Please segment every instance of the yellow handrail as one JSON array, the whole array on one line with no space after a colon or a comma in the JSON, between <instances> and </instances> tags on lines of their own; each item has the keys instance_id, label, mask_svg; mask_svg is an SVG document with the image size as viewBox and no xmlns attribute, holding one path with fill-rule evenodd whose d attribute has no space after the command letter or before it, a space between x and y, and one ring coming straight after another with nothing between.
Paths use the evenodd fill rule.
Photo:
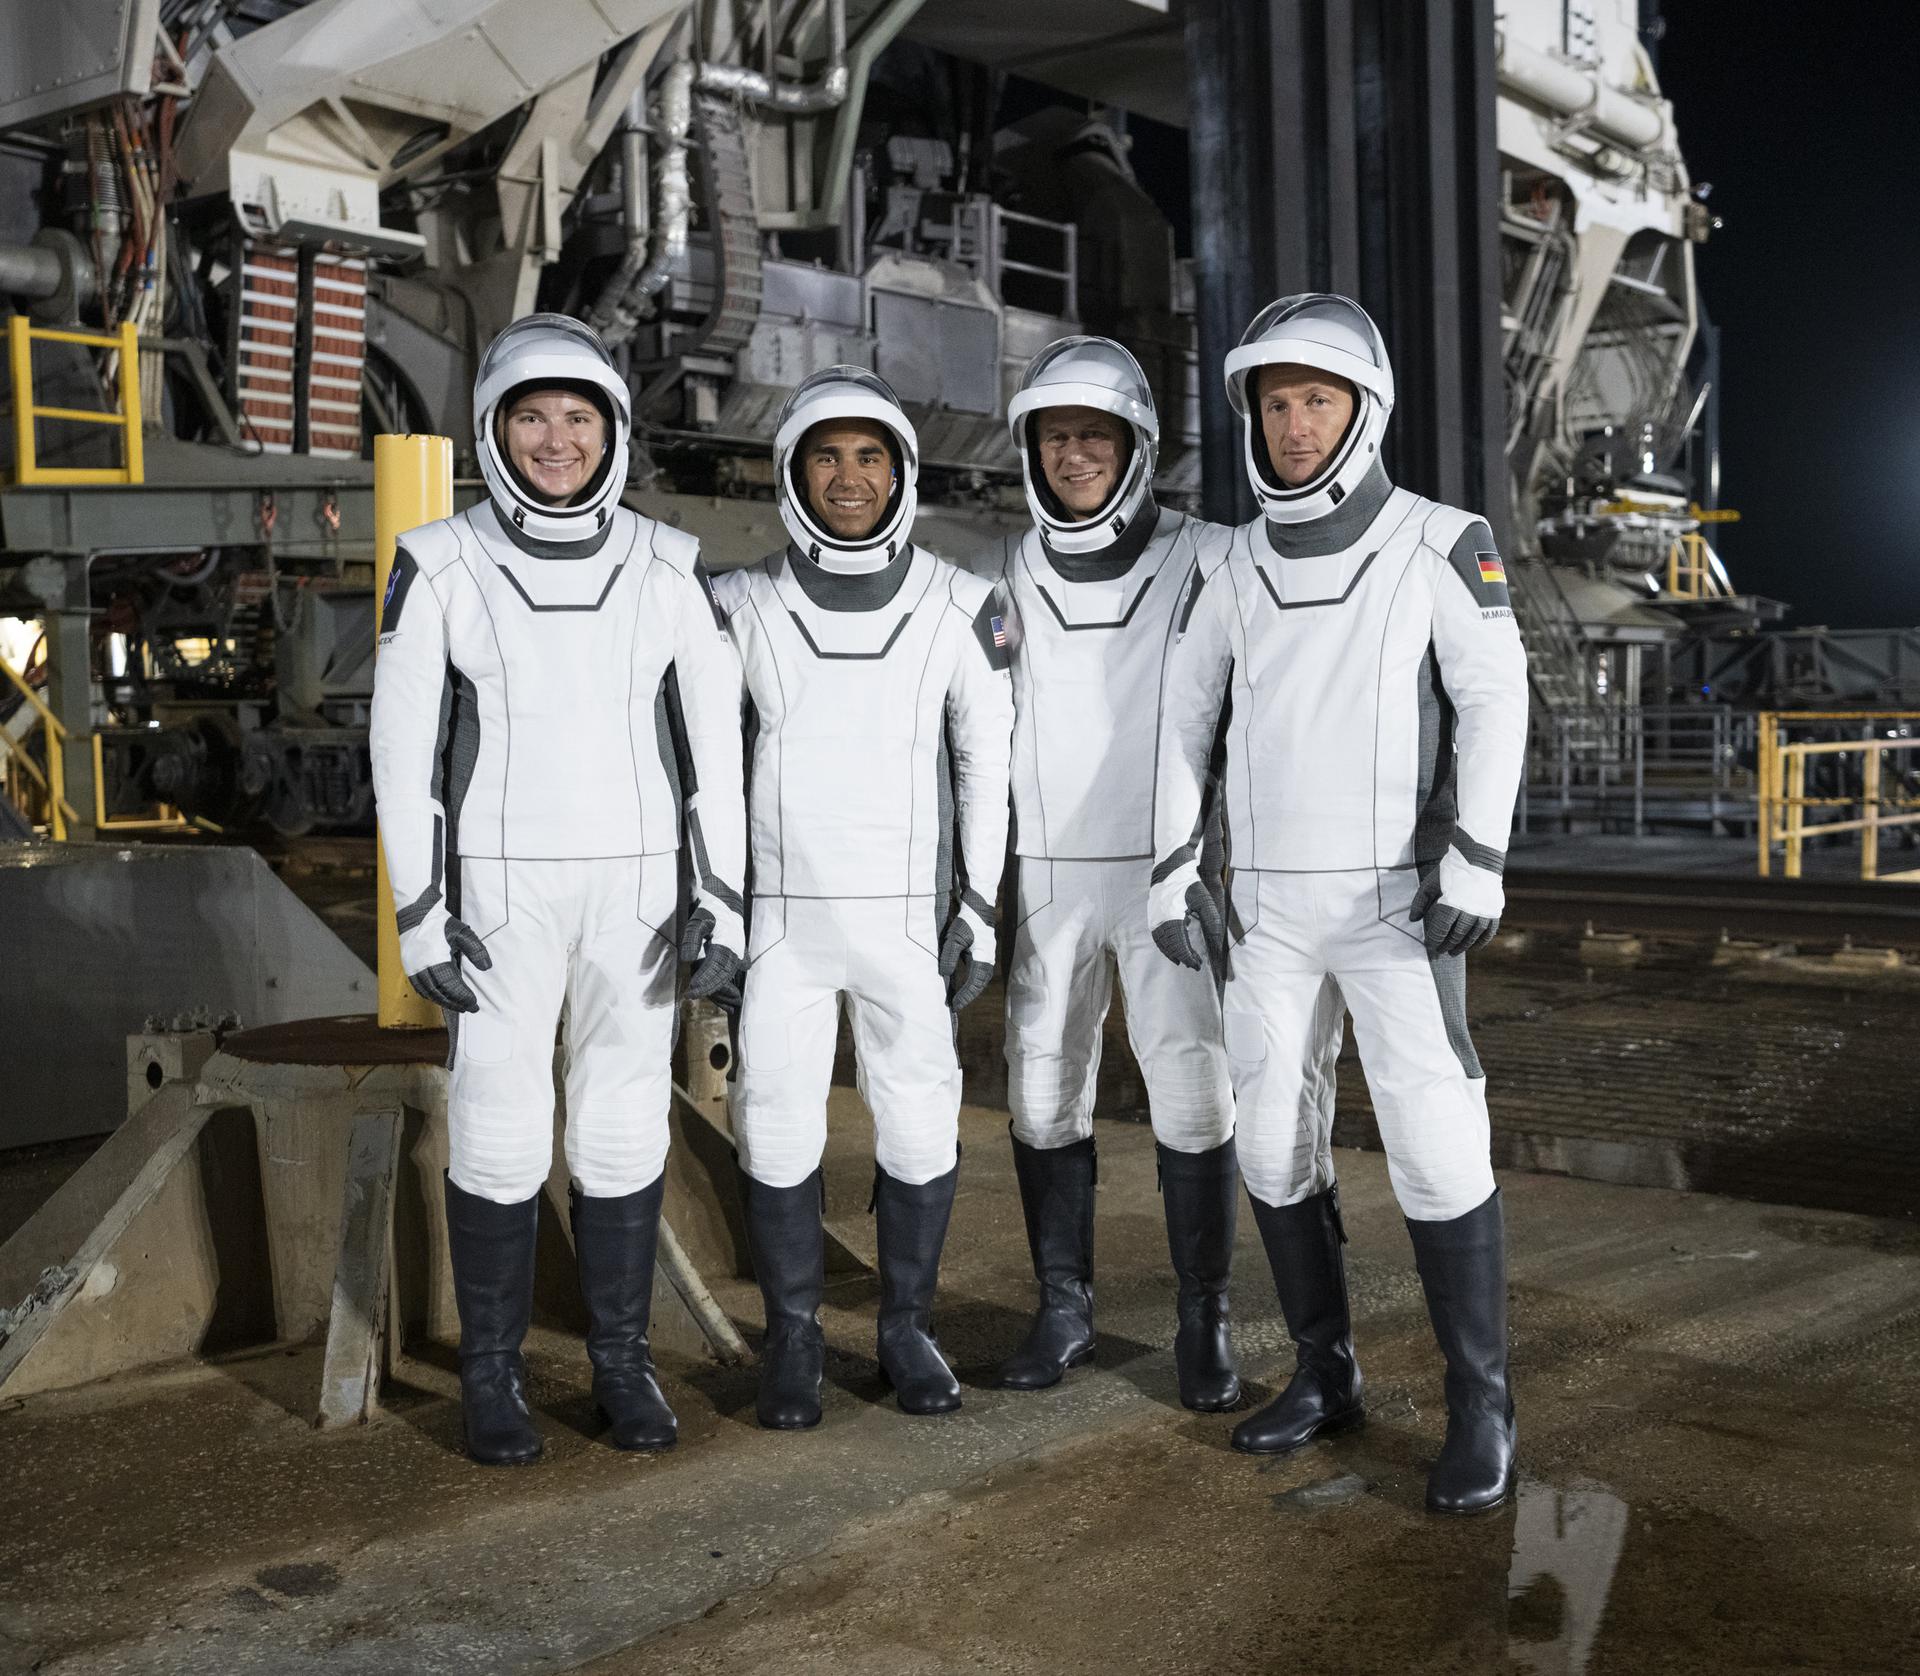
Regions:
<instances>
[{"instance_id":1,"label":"yellow handrail","mask_svg":"<svg viewBox=\"0 0 1920 1676\"><path fill-rule=\"evenodd\" d=\"M15 447L14 478L15 485L140 485L145 480L138 364L139 342L137 327L129 320L110 333L32 326L26 316L16 314L8 318L8 357L11 381ZM69 343L117 351L118 409L90 410L34 404L32 346L35 341ZM39 418L114 425L124 433L124 461L121 467L49 467L38 464L35 424Z\"/></svg>"},{"instance_id":2,"label":"yellow handrail","mask_svg":"<svg viewBox=\"0 0 1920 1676\"><path fill-rule=\"evenodd\" d=\"M1865 880L1920 878L1920 869L1882 875L1879 869L1879 837L1884 829L1920 825L1920 811L1913 811L1913 799L1894 799L1894 805L1914 812L1883 813L1883 758L1886 752L1920 751L1920 737L1782 741L1782 725L1809 720L1877 721L1894 719L1920 723L1920 712L1851 712L1768 714L1759 717L1759 871L1763 877L1771 873L1773 846L1784 845L1784 876L1801 878L1806 835L1861 833L1861 877ZM1862 790L1859 796L1807 796L1808 758L1857 754L1862 756ZM1808 809L1861 808L1861 817L1807 822Z\"/></svg>"},{"instance_id":3,"label":"yellow handrail","mask_svg":"<svg viewBox=\"0 0 1920 1676\"><path fill-rule=\"evenodd\" d=\"M30 705L47 731L47 770L43 775L16 743L11 755L27 765L47 796L49 830L54 841L65 841L69 823L77 819L76 812L61 790L64 785L64 748L69 732L22 675L5 658L0 658L0 670Z\"/></svg>"}]
</instances>

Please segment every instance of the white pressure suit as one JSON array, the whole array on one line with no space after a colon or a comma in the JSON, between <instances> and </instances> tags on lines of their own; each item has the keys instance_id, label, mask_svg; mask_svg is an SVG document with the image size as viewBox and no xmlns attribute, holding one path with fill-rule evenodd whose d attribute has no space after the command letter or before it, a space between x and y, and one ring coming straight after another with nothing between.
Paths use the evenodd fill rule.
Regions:
<instances>
[{"instance_id":1,"label":"white pressure suit","mask_svg":"<svg viewBox=\"0 0 1920 1676\"><path fill-rule=\"evenodd\" d=\"M956 862L962 914L972 922L974 957L991 963L996 916L993 901L1005 851L1011 698L1004 640L988 584L906 541L879 571L820 576L818 563L793 547L711 580L713 595L743 662L754 733L749 788L752 911L732 1115L745 1169L758 1180L781 1188L804 1181L821 1163L839 1006L844 996L854 1033L860 1090L874 1118L876 1159L895 1178L917 1184L945 1174L955 1164L960 1075L939 959ZM948 836L957 815L957 856Z\"/></svg>"},{"instance_id":2,"label":"white pressure suit","mask_svg":"<svg viewBox=\"0 0 1920 1676\"><path fill-rule=\"evenodd\" d=\"M1172 965L1157 951L1148 914L1154 754L1164 668L1210 526L1156 505L1152 492L1159 426L1151 389L1132 354L1108 338L1068 337L1046 347L1031 362L1007 415L1035 524L1024 535L999 541L976 567L994 578L1011 648L1016 717L1013 751L1014 891L1005 1042L1015 1160L1041 1301L1025 1344L999 1371L1002 1384L1027 1389L1049 1386L1093 1353L1094 1095L1115 971L1122 987L1127 1035L1147 1088L1175 1269L1181 1280L1181 1330L1175 1345L1183 1400L1200 1409L1229 1408L1239 1397L1225 1317L1234 1223L1233 1099L1222 1040L1219 974ZM1066 438L1092 414L1121 422L1113 490L1093 514L1075 514L1052 489L1041 456L1042 427L1054 423ZM1062 441L1060 461L1084 464L1086 441ZM1113 447L1110 421L1088 439Z\"/></svg>"},{"instance_id":3,"label":"white pressure suit","mask_svg":"<svg viewBox=\"0 0 1920 1676\"><path fill-rule=\"evenodd\" d=\"M1233 1101L1221 1039L1219 988L1212 975L1171 965L1156 951L1146 910L1152 853L1153 768L1162 674L1209 526L1148 500L1136 513L1136 534L1085 554L1058 550L1037 529L999 544L977 568L995 575L1011 650L1016 717L1013 748L1015 890L1005 1047L1014 1135L1043 1150L1090 1136L1103 1032L1117 970L1130 1042L1147 1088L1155 1137L1178 1152L1199 1152L1218 1146L1233 1133Z\"/></svg>"},{"instance_id":4,"label":"white pressure suit","mask_svg":"<svg viewBox=\"0 0 1920 1676\"><path fill-rule=\"evenodd\" d=\"M1205 547L1199 588L1169 662L1156 777L1155 933L1176 932L1195 886L1195 837L1222 705L1231 702L1223 776L1232 861L1224 1031L1236 1097L1238 1154L1301 1363L1286 1393L1235 1430L1236 1448L1278 1453L1361 1418L1361 1381L1352 1354L1332 1156L1333 1060L1350 1010L1394 1189L1410 1226L1437 1333L1449 1358L1449 1439L1428 1490L1436 1511L1476 1511L1507 1494L1512 1462L1499 1201L1491 1172L1485 1079L1466 1029L1462 953L1491 934L1503 907L1502 869L1526 742L1527 668L1498 551L1482 519L1391 486L1377 455L1394 394L1385 344L1366 313L1346 298L1312 294L1272 304L1226 361L1229 393L1245 421L1247 469L1263 515ZM1276 423L1309 379L1351 391L1354 416L1310 480L1291 486L1274 469L1263 430L1272 367Z\"/></svg>"},{"instance_id":5,"label":"white pressure suit","mask_svg":"<svg viewBox=\"0 0 1920 1676\"><path fill-rule=\"evenodd\" d=\"M1233 868L1225 1032L1236 1097L1241 1170L1255 1198L1285 1204L1332 1185L1330 1050L1350 1009L1397 1197L1410 1218L1442 1221L1483 1201L1491 1190L1484 1077L1465 1029L1463 961L1432 960L1411 910L1423 870L1438 868L1444 902L1495 919L1502 909L1501 874L1526 743L1527 671L1498 552L1482 519L1390 487L1375 456L1349 493L1316 518L1281 525L1264 515L1204 544L1199 588L1171 657L1161 723L1155 818L1160 923L1172 915L1189 868L1222 705L1231 697L1224 786Z\"/></svg>"},{"instance_id":6,"label":"white pressure suit","mask_svg":"<svg viewBox=\"0 0 1920 1676\"><path fill-rule=\"evenodd\" d=\"M823 1343L817 1315L823 1285L820 1171L838 1019L843 998L852 1019L859 1088L875 1123L879 1366L905 1412L931 1415L959 1408L962 1394L933 1337L932 1299L958 1175L959 1072L953 1012L982 988L995 951L996 895L1008 828L1008 752L1013 715L1004 630L988 584L911 543L918 463L913 428L886 383L865 370L839 366L812 376L789 397L775 440L777 496L792 542L756 565L713 578L712 598L741 655L749 698L750 929L731 1117L745 1178L750 1246L768 1317L757 1409L761 1424L785 1430L819 1423ZM887 442L892 488L876 523L861 537L835 536L805 477L810 439L845 436L850 425Z\"/></svg>"},{"instance_id":7,"label":"white pressure suit","mask_svg":"<svg viewBox=\"0 0 1920 1676\"><path fill-rule=\"evenodd\" d=\"M709 604L695 539L618 505L626 447L621 427L619 464L599 519L567 541L528 532L557 521L505 494L405 535L397 554L381 632L370 744L378 812L407 971L417 974L449 960L448 924L459 921L484 945L492 965L463 964L478 1010L451 1014L450 1177L462 1189L506 1204L528 1198L547 1180L552 1153L554 1032L564 1010L567 1023L566 1158L586 1194L620 1196L655 1181L665 1164L675 1008L679 766L657 719L664 693L683 723L694 783L679 786L694 837L703 906L716 917L715 942L739 950L744 853L739 663ZM579 373L562 358L555 373L523 359L510 370L522 383Z\"/></svg>"}]
</instances>

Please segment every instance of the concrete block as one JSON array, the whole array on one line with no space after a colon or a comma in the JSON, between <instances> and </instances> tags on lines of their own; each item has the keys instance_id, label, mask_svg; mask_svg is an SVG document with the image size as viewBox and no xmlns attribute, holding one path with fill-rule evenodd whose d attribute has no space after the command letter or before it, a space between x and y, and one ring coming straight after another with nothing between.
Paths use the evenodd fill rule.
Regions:
<instances>
[{"instance_id":1,"label":"concrete block","mask_svg":"<svg viewBox=\"0 0 1920 1676\"><path fill-rule=\"evenodd\" d=\"M193 1109L174 1126L63 1267L64 1281L20 1320L0 1348L0 1397L13 1398L74 1386L186 1356L221 1352L272 1339L273 1319L254 1125L245 1109Z\"/></svg>"},{"instance_id":2,"label":"concrete block","mask_svg":"<svg viewBox=\"0 0 1920 1676\"><path fill-rule=\"evenodd\" d=\"M1849 942L1830 956L1832 965L1843 970L1862 973L1896 971L1902 967L1901 955L1897 949L1889 947L1856 947Z\"/></svg>"},{"instance_id":3,"label":"concrete block","mask_svg":"<svg viewBox=\"0 0 1920 1676\"><path fill-rule=\"evenodd\" d=\"M217 1048L217 1038L211 1030L139 1032L127 1038L127 1115L131 1117L168 1083L192 1082Z\"/></svg>"},{"instance_id":4,"label":"concrete block","mask_svg":"<svg viewBox=\"0 0 1920 1676\"><path fill-rule=\"evenodd\" d=\"M1643 951L1642 940L1632 933L1597 931L1589 924L1582 938L1579 953L1584 964L1631 964L1639 959Z\"/></svg>"}]
</instances>

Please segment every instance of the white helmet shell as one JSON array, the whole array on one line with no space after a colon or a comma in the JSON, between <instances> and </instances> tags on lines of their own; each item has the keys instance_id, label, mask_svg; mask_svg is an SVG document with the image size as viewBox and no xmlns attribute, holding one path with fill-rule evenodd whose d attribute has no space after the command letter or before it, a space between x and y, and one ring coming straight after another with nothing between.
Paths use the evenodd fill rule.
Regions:
<instances>
[{"instance_id":1,"label":"white helmet shell","mask_svg":"<svg viewBox=\"0 0 1920 1676\"><path fill-rule=\"evenodd\" d=\"M1329 514L1362 482L1378 460L1385 429L1394 404L1394 380L1384 340L1368 313L1350 298L1326 293L1305 293L1277 300L1259 313L1225 363L1225 384L1230 403L1243 420L1245 468L1265 518L1280 524L1301 524ZM1354 385L1357 411L1337 447L1316 477L1294 488L1283 483L1272 468L1252 393L1257 369L1274 364L1299 364L1332 374Z\"/></svg>"},{"instance_id":2,"label":"white helmet shell","mask_svg":"<svg viewBox=\"0 0 1920 1676\"><path fill-rule=\"evenodd\" d=\"M527 316L509 325L495 339L483 356L474 389L474 438L483 480L502 520L537 540L562 544L591 539L604 527L626 484L631 418L630 393L598 334L578 320L554 312ZM518 394L546 387L590 392L611 421L601 464L584 489L569 503L555 506L537 496L508 458L500 434L499 419Z\"/></svg>"},{"instance_id":3,"label":"white helmet shell","mask_svg":"<svg viewBox=\"0 0 1920 1676\"><path fill-rule=\"evenodd\" d=\"M1151 388L1135 357L1117 342L1098 336L1074 336L1056 340L1034 356L1008 409L1009 434L1021 461L1027 503L1047 545L1055 551L1080 555L1105 549L1125 530L1148 501L1157 460L1158 421ZM1046 408L1089 407L1118 417L1131 427L1133 447L1121 480L1103 507L1084 518L1068 512L1045 481L1031 424Z\"/></svg>"},{"instance_id":4,"label":"white helmet shell","mask_svg":"<svg viewBox=\"0 0 1920 1676\"><path fill-rule=\"evenodd\" d=\"M774 437L776 494L781 517L795 545L823 569L847 574L878 570L906 549L917 509L917 435L889 384L868 369L840 364L814 373L793 389L781 412ZM795 468L802 439L815 425L838 419L864 419L880 424L896 442L896 483L885 512L875 530L853 542L836 535L815 517Z\"/></svg>"}]
</instances>

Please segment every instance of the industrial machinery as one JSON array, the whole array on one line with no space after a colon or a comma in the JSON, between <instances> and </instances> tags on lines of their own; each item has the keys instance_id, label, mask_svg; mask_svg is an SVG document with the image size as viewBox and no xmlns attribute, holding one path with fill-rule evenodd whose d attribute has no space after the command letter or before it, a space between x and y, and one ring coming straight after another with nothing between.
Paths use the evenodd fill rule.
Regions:
<instances>
[{"instance_id":1,"label":"industrial machinery","mask_svg":"<svg viewBox=\"0 0 1920 1676\"><path fill-rule=\"evenodd\" d=\"M40 827L186 821L304 831L365 829L371 817L364 731L371 684L371 438L376 431L432 430L468 451L474 357L506 322L536 307L573 311L603 332L635 389L634 505L701 533L712 563L742 562L774 545L769 431L788 388L835 361L873 365L903 396L920 431L932 539L969 543L1018 516L1018 468L998 416L1024 361L1049 338L1080 329L1118 336L1142 359L1165 414L1159 492L1176 505L1198 495L1200 407L1193 276L1175 229L1186 213L1181 0L635 0L72 0L60 9L0 0L0 298L12 304L0 465L0 612L34 622L32 665L0 693L8 788ZM1540 706L1554 713L1638 700L1651 685L1643 648L1684 642L1697 624L1755 626L1770 608L1734 595L1700 531L1715 509L1713 398L1692 260L1712 221L1685 170L1634 7L1615 0L1500 0L1495 8L1504 332L1516 565Z\"/></svg>"}]
</instances>

